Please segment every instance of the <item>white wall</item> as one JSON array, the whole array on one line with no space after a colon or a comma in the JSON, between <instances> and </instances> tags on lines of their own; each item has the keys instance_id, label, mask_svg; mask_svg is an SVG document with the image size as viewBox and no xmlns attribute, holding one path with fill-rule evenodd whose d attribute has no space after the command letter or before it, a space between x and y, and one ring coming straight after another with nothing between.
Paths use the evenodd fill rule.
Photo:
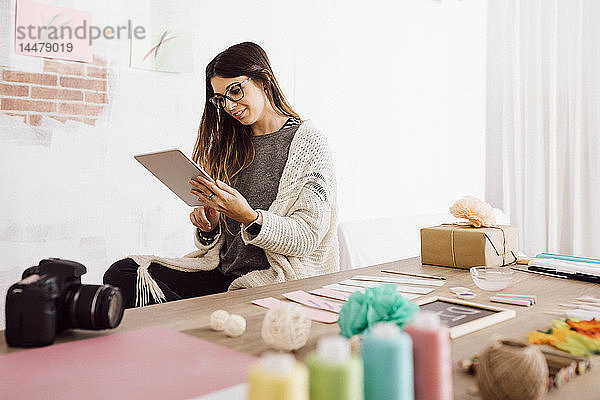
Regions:
<instances>
[{"instance_id":1,"label":"white wall","mask_svg":"<svg viewBox=\"0 0 600 400\"><path fill-rule=\"evenodd\" d=\"M317 120L329 135L337 156L340 193L340 208L342 219L358 219L390 215L420 214L447 209L453 201L465 194L482 197L484 188L485 70L486 5L483 1L415 1L393 2L357 2L345 9L339 6L321 4L315 9L304 8L302 19L308 23L306 31L321 33L303 36L298 45L296 83L296 103L303 112Z\"/></svg>"},{"instance_id":2,"label":"white wall","mask_svg":"<svg viewBox=\"0 0 600 400\"><path fill-rule=\"evenodd\" d=\"M121 0L89 1L45 0L46 3L92 11L95 25L122 25L129 19L177 24L194 31L194 74L176 74L133 70L128 67L129 41L97 41L94 52L109 60L111 101L95 127L47 121L36 131L16 119L0 115L1 196L0 203L0 251L3 256L0 270L22 269L52 255L82 261L88 268L87 282L99 282L104 271L115 259L142 252L175 257L193 249L187 208L132 159L133 154L159 149L179 147L191 154L204 100L204 68L208 61L228 45L247 40L256 41L267 50L281 85L302 117L313 119L329 137L338 167L340 216L342 220L439 212L464 194L484 197L485 113L486 2L481 0L323 1L207 1ZM41 71L41 59L10 55L10 67L30 71ZM3 14L14 11L14 0L2 7ZM13 37L1 37L1 41L12 42ZM38 141L42 133L48 141Z\"/></svg>"}]
</instances>

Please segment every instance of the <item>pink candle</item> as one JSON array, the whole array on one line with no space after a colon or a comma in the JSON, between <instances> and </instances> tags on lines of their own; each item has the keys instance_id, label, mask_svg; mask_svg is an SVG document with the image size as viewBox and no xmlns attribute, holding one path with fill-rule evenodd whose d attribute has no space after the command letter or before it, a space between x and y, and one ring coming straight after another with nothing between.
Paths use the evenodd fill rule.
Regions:
<instances>
[{"instance_id":1,"label":"pink candle","mask_svg":"<svg viewBox=\"0 0 600 400\"><path fill-rule=\"evenodd\" d=\"M411 336L413 344L415 400L453 400L452 377L452 366L450 350L450 340L448 327L440 322L439 317L434 312L420 311L409 325L405 326L405 331Z\"/></svg>"}]
</instances>

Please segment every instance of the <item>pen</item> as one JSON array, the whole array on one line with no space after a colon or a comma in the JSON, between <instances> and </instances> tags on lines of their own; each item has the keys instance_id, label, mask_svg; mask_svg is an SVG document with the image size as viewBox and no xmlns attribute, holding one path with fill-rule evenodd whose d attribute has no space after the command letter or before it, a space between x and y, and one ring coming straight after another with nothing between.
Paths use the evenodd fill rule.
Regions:
<instances>
[{"instance_id":1,"label":"pen","mask_svg":"<svg viewBox=\"0 0 600 400\"><path fill-rule=\"evenodd\" d=\"M577 280L590 282L595 283L600 283L600 276L576 272L572 273L571 272L559 271L555 269L542 267L531 266L527 269L534 272L540 272L554 276Z\"/></svg>"}]
</instances>

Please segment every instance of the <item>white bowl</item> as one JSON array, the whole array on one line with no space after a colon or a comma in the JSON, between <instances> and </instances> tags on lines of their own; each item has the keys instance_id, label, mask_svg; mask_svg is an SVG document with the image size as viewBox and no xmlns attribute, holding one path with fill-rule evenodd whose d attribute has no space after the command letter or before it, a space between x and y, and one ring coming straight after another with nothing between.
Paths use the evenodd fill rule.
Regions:
<instances>
[{"instance_id":1,"label":"white bowl","mask_svg":"<svg viewBox=\"0 0 600 400\"><path fill-rule=\"evenodd\" d=\"M474 267L470 268L470 273L473 281L480 289L488 291L498 291L507 287L511 282L514 271L507 267L488 267L482 266L480 267Z\"/></svg>"}]
</instances>

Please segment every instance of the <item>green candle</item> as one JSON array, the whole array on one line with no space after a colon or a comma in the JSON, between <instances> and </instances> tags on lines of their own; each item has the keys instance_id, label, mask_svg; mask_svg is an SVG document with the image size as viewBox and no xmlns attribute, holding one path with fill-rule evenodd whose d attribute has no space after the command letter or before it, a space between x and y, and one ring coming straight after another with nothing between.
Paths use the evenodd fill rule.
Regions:
<instances>
[{"instance_id":1,"label":"green candle","mask_svg":"<svg viewBox=\"0 0 600 400\"><path fill-rule=\"evenodd\" d=\"M319 339L316 351L309 354L306 361L309 369L310 400L363 400L363 369L361 359L351 355L349 341L341 336L332 336Z\"/></svg>"}]
</instances>

